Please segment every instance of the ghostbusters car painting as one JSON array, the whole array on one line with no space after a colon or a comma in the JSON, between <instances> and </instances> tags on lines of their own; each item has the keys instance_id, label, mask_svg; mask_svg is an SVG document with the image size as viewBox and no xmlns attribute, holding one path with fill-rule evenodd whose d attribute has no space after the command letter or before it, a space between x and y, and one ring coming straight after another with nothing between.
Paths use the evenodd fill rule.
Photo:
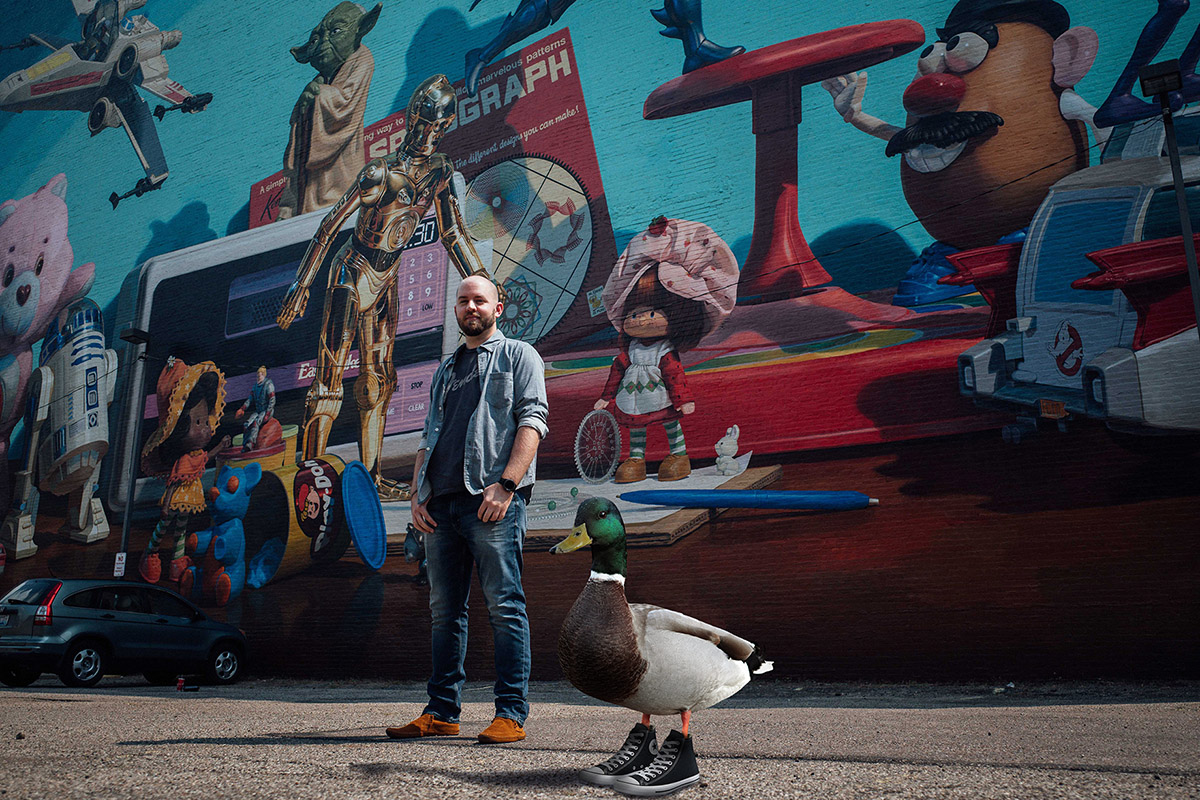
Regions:
<instances>
[{"instance_id":1,"label":"ghostbusters car painting","mask_svg":"<svg viewBox=\"0 0 1200 800\"><path fill-rule=\"evenodd\" d=\"M126 16L129 11L145 6L147 0L71 0L82 24L82 39L72 42L49 36L30 35L16 47L42 46L54 52L27 68L18 70L0 81L0 109L15 112L30 110L74 110L88 112L87 127L93 137L107 128L124 128L146 173L133 189L120 196L114 192L109 198L115 208L120 199L157 189L168 176L167 164L151 116L161 119L167 111L177 109L189 113L202 110L213 97L208 93L194 96L168 76L168 66L163 52L180 44L182 33L176 30L162 31L142 15ZM171 104L151 110L136 90L138 86Z\"/></svg>"},{"instance_id":2,"label":"ghostbusters car painting","mask_svg":"<svg viewBox=\"0 0 1200 800\"><path fill-rule=\"evenodd\" d=\"M1038 420L1053 420L1063 427L1072 416L1102 420L1123 444L1200 444L1200 351L1169 161L1158 156L1109 161L1077 172L1055 183L1034 217L1025 243L972 250L950 258L960 272L945 281L974 281L993 309L986 338L958 358L959 391L983 406L1016 412L1017 421L1005 429L1005 437L1015 441L1037 429ZM1193 226L1200 230L1200 154L1182 158L1186 195ZM1115 131L1114 143L1131 141L1128 132ZM1125 154L1139 150L1125 145Z\"/></svg>"}]
</instances>

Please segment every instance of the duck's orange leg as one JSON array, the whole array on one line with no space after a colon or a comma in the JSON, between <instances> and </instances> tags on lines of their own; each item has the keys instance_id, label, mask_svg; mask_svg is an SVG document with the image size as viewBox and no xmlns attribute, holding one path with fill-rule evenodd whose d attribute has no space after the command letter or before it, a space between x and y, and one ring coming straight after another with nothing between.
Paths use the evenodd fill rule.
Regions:
<instances>
[{"instance_id":1,"label":"duck's orange leg","mask_svg":"<svg viewBox=\"0 0 1200 800\"><path fill-rule=\"evenodd\" d=\"M651 720L651 714L643 714L641 722L644 726L649 727Z\"/></svg>"},{"instance_id":2,"label":"duck's orange leg","mask_svg":"<svg viewBox=\"0 0 1200 800\"><path fill-rule=\"evenodd\" d=\"M681 716L682 727L681 732L685 738L688 736L688 732L691 714L690 710L681 711L680 717Z\"/></svg>"}]
</instances>

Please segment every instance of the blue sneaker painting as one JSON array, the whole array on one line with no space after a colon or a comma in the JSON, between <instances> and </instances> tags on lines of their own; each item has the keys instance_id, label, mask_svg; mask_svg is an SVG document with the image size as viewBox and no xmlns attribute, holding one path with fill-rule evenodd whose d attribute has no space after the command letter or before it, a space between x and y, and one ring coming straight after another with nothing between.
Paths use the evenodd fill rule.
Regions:
<instances>
[{"instance_id":1,"label":"blue sneaker painting","mask_svg":"<svg viewBox=\"0 0 1200 800\"><path fill-rule=\"evenodd\" d=\"M972 283L964 286L938 284L939 279L958 272L949 262L947 256L961 251L941 242L935 242L922 251L898 285L897 291L892 301L893 305L908 307L922 306L973 293L977 290ZM1025 241L1027 227L998 239L997 244L1012 244Z\"/></svg>"}]
</instances>

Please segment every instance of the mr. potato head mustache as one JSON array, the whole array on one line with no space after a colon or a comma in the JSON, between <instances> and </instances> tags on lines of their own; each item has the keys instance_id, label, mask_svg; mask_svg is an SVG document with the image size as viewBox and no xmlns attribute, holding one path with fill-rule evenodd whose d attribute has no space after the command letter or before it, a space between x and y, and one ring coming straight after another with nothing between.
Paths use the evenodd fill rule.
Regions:
<instances>
[{"instance_id":1,"label":"mr. potato head mustache","mask_svg":"<svg viewBox=\"0 0 1200 800\"><path fill-rule=\"evenodd\" d=\"M983 111L953 111L922 117L890 138L886 147L886 156L891 157L925 144L946 148L973 138L994 133L996 129L1004 124L1003 118L993 112Z\"/></svg>"}]
</instances>

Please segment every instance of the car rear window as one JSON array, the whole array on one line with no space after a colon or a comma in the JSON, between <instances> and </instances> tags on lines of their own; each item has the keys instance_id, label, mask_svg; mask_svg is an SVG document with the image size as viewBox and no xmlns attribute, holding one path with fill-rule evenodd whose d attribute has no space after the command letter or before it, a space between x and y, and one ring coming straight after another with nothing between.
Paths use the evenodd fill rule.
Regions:
<instances>
[{"instance_id":1,"label":"car rear window","mask_svg":"<svg viewBox=\"0 0 1200 800\"><path fill-rule=\"evenodd\" d=\"M1143 226L1141 238L1145 240L1151 240L1181 236L1182 232L1177 199L1173 187L1158 189L1152 196ZM1185 198L1193 233L1200 231L1200 186L1193 185L1185 188Z\"/></svg>"},{"instance_id":2,"label":"car rear window","mask_svg":"<svg viewBox=\"0 0 1200 800\"><path fill-rule=\"evenodd\" d=\"M146 604L140 591L135 587L104 587L99 590L100 597L98 608L130 613L147 613Z\"/></svg>"},{"instance_id":3,"label":"car rear window","mask_svg":"<svg viewBox=\"0 0 1200 800\"><path fill-rule=\"evenodd\" d=\"M167 592L156 589L146 589L145 593L150 603L151 612L158 615L190 618L195 614L194 609L181 599Z\"/></svg>"},{"instance_id":4,"label":"car rear window","mask_svg":"<svg viewBox=\"0 0 1200 800\"><path fill-rule=\"evenodd\" d=\"M1109 305L1113 303L1114 291L1077 290L1071 287L1071 282L1095 271L1097 267L1086 257L1086 253L1123 244L1126 227L1132 208L1132 199L1101 199L1063 202L1052 209L1041 236L1034 279L1034 301L1040 303Z\"/></svg>"},{"instance_id":5,"label":"car rear window","mask_svg":"<svg viewBox=\"0 0 1200 800\"><path fill-rule=\"evenodd\" d=\"M17 605L39 605L54 588L62 584L59 580L47 579L33 579L21 583L7 594L1 602Z\"/></svg>"},{"instance_id":6,"label":"car rear window","mask_svg":"<svg viewBox=\"0 0 1200 800\"><path fill-rule=\"evenodd\" d=\"M75 593L62 602L67 607L89 608L98 608L100 600L100 589L90 589Z\"/></svg>"}]
</instances>

